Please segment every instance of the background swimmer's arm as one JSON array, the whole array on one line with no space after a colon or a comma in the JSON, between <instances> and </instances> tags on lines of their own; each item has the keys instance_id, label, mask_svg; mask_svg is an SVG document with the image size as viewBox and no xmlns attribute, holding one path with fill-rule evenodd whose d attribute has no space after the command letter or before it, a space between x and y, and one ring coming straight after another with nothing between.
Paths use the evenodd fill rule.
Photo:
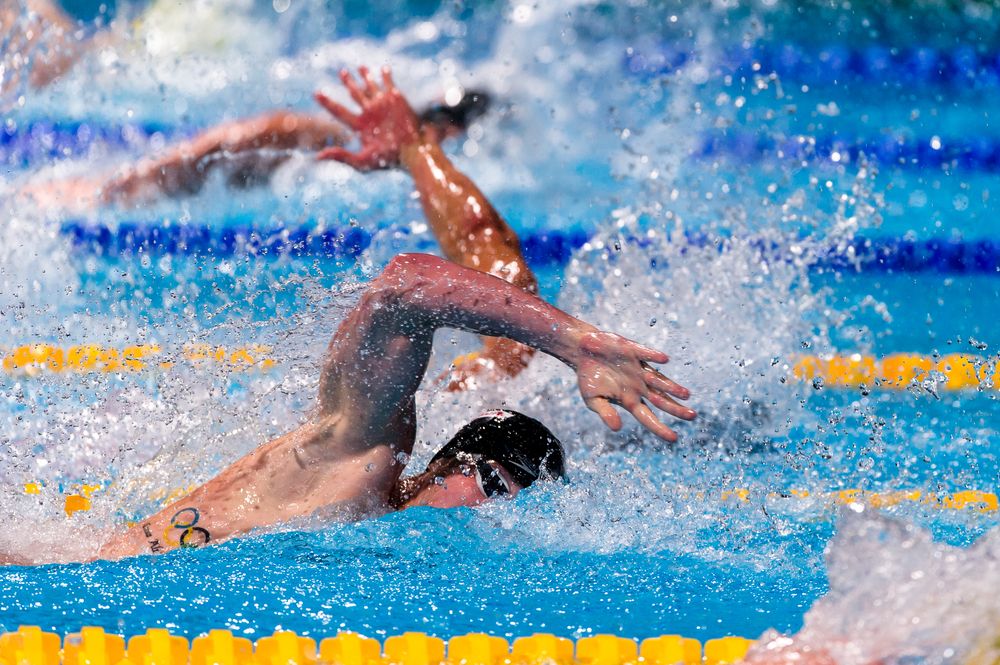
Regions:
<instances>
[{"instance_id":1,"label":"background swimmer's arm","mask_svg":"<svg viewBox=\"0 0 1000 665\"><path fill-rule=\"evenodd\" d=\"M519 239L478 187L452 164L436 141L422 132L421 140L402 146L401 161L413 178L426 216L445 256L458 264L494 275L532 294L537 294L538 284L521 251ZM535 350L506 338L489 337L484 339L482 351L462 367L458 367L449 387L454 390L466 387L478 372L494 369L504 376L515 376L527 367Z\"/></svg>"},{"instance_id":2,"label":"background swimmer's arm","mask_svg":"<svg viewBox=\"0 0 1000 665\"><path fill-rule=\"evenodd\" d=\"M103 41L101 32L89 39L79 39L75 33L78 28L74 21L62 11L58 5L48 0L28 0L25 7L31 16L23 16L20 3L3 0L0 4L0 34L12 36L2 52L2 61L8 65L8 70L0 83L0 98L9 93L20 83L20 67L29 68L28 81L33 88L43 88L70 68L85 51L96 43ZM19 60L14 60L13 56L20 56Z\"/></svg>"},{"instance_id":3,"label":"background swimmer's arm","mask_svg":"<svg viewBox=\"0 0 1000 665\"><path fill-rule=\"evenodd\" d=\"M214 166L224 164L232 157L242 155L239 171L230 180L233 185L244 185L266 176L287 159L287 154L270 154L264 151L283 151L296 149L315 150L346 141L347 135L342 125L325 117L282 111L223 124L209 129L173 148L161 157L142 160L108 182L102 190L104 202L128 202L152 193L171 195L194 193L200 189Z\"/></svg>"},{"instance_id":4,"label":"background swimmer's arm","mask_svg":"<svg viewBox=\"0 0 1000 665\"><path fill-rule=\"evenodd\" d=\"M322 94L317 94L317 100L338 119L359 132L363 146L356 154L340 148L330 148L320 153L320 158L341 161L363 171L400 165L409 171L414 180L426 216L445 256L461 265L494 275L531 293L537 293L537 281L522 255L519 240L479 188L453 165L439 145L428 133L420 131L417 116L393 83L388 68L384 69L382 86L375 82L366 68L360 68L363 85L359 85L346 70L341 72L341 79L363 111L357 116ZM528 365L534 350L511 340L493 337L484 339L483 350L454 373L449 389L459 389L471 385L471 378L480 373L496 372L505 376L515 376Z\"/></svg>"},{"instance_id":5,"label":"background swimmer's arm","mask_svg":"<svg viewBox=\"0 0 1000 665\"><path fill-rule=\"evenodd\" d=\"M665 440L676 441L676 433L656 418L646 402L678 418L693 420L696 412L677 403L673 398L687 399L689 392L647 364L668 362L666 355L582 322L528 293L497 278L430 255L410 254L396 257L375 281L357 306L342 323L332 341L320 385L320 418L352 420L345 430L363 432L369 446L389 442L398 432L400 417L412 417L412 400L426 369L435 330L444 326L481 334L508 337L556 357L575 370L583 400L613 431L622 427L621 419L612 404L623 406L645 427Z\"/></svg>"}]
</instances>

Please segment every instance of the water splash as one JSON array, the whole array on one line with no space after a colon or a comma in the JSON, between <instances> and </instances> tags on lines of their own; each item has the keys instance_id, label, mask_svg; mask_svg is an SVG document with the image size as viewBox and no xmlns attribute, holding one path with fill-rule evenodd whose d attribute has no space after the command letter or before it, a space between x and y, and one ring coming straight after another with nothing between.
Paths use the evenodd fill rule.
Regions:
<instances>
[{"instance_id":1,"label":"water splash","mask_svg":"<svg viewBox=\"0 0 1000 665\"><path fill-rule=\"evenodd\" d=\"M983 591L1000 586L1000 529L992 529L970 548L958 548L934 541L929 532L912 525L868 514L859 508L857 512L848 511L840 522L838 532L828 547L826 557L830 591L807 612L803 629L792 637L766 633L749 658L750 663L813 662L859 665L881 662L962 663L989 663L997 657L1000 632L1000 607L993 593Z\"/></svg>"}]
</instances>

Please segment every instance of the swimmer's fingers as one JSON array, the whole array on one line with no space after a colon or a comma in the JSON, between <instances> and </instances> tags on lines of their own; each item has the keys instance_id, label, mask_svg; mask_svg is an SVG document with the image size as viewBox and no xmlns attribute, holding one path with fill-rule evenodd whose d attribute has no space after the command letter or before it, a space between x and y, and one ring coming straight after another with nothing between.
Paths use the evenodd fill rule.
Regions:
<instances>
[{"instance_id":1,"label":"swimmer's fingers","mask_svg":"<svg viewBox=\"0 0 1000 665\"><path fill-rule=\"evenodd\" d=\"M616 432L620 430L623 424L620 416L617 411L607 399L602 397L593 397L585 400L586 406L597 414L609 429Z\"/></svg>"},{"instance_id":2,"label":"swimmer's fingers","mask_svg":"<svg viewBox=\"0 0 1000 665\"><path fill-rule=\"evenodd\" d=\"M354 79L354 78L347 69L342 69L340 72L340 78L354 101L358 103L363 109L367 99L365 95L360 89Z\"/></svg>"},{"instance_id":3,"label":"swimmer's fingers","mask_svg":"<svg viewBox=\"0 0 1000 665\"><path fill-rule=\"evenodd\" d=\"M647 386L657 391L682 399L688 399L690 396L690 391L685 387L675 382L649 366L645 366L644 378Z\"/></svg>"},{"instance_id":4,"label":"swimmer's fingers","mask_svg":"<svg viewBox=\"0 0 1000 665\"><path fill-rule=\"evenodd\" d=\"M669 357L666 353L638 343L630 341L630 345L641 361L662 364L669 362Z\"/></svg>"},{"instance_id":5,"label":"swimmer's fingers","mask_svg":"<svg viewBox=\"0 0 1000 665\"><path fill-rule=\"evenodd\" d=\"M693 409L680 404L671 398L654 391L652 391L644 396L647 401L658 409L682 420L693 420L697 414Z\"/></svg>"},{"instance_id":6,"label":"swimmer's fingers","mask_svg":"<svg viewBox=\"0 0 1000 665\"><path fill-rule=\"evenodd\" d=\"M317 102L332 115L347 126L356 130L359 126L359 118L345 107L329 98L321 92L316 92L314 97Z\"/></svg>"},{"instance_id":7,"label":"swimmer's fingers","mask_svg":"<svg viewBox=\"0 0 1000 665\"><path fill-rule=\"evenodd\" d=\"M641 425L654 434L662 439L672 443L677 441L678 437L675 431L660 421L645 404L640 401L628 410Z\"/></svg>"},{"instance_id":8,"label":"swimmer's fingers","mask_svg":"<svg viewBox=\"0 0 1000 665\"><path fill-rule=\"evenodd\" d=\"M370 99L376 96L380 91L378 86L371 74L370 70L365 66L359 67L359 71L365 84L365 92Z\"/></svg>"},{"instance_id":9,"label":"swimmer's fingers","mask_svg":"<svg viewBox=\"0 0 1000 665\"><path fill-rule=\"evenodd\" d=\"M387 65L382 68L382 75L384 87L388 90L395 90L396 88L394 81L392 77L391 68Z\"/></svg>"}]
</instances>

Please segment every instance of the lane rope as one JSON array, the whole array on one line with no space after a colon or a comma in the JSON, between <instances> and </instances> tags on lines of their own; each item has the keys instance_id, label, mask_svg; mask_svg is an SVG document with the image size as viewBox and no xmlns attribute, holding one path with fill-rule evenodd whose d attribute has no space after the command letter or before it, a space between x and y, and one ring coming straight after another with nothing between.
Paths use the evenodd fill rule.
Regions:
<instances>
[{"instance_id":1,"label":"lane rope","mask_svg":"<svg viewBox=\"0 0 1000 665\"><path fill-rule=\"evenodd\" d=\"M976 44L959 44L947 51L926 47L892 49L879 45L857 48L839 45L830 45L820 48L787 42L777 44L757 43L748 47L736 46L724 48L718 58L709 58L709 63L715 65L713 75L752 78L774 73L783 78L802 80L826 85L848 82L879 84L887 81L900 85L941 85L984 88L1000 87L1000 52L981 52ZM650 76L669 74L691 63L697 51L692 44L664 43L652 48L627 47L622 66L633 76Z\"/></svg>"},{"instance_id":2,"label":"lane rope","mask_svg":"<svg viewBox=\"0 0 1000 665\"><path fill-rule=\"evenodd\" d=\"M907 506L946 511L967 511L985 515L1000 512L1000 499L996 492L976 489L961 490L949 493L931 492L918 489L908 489L879 491L851 488L829 491L814 491L799 489L766 492L747 488L736 488L722 491L678 490L679 495L698 501L714 500L744 504L765 504L774 509L790 506L819 508L826 512L841 506L858 504L877 509ZM54 490L63 495L64 510L67 516L92 510L94 495L108 488L111 483L97 484L72 484L55 484ZM148 499L162 506L166 506L182 498L198 487L193 485L185 488L166 489L151 493ZM30 482L24 484L24 494L41 495L49 489L44 482Z\"/></svg>"},{"instance_id":3,"label":"lane rope","mask_svg":"<svg viewBox=\"0 0 1000 665\"><path fill-rule=\"evenodd\" d=\"M455 636L447 640L417 632L388 636L383 642L347 631L318 641L289 631L279 631L254 641L233 635L229 630L212 630L189 643L186 638L173 635L166 629L154 628L128 639L91 625L60 639L59 634L44 632L37 626L21 626L17 632L0 634L0 661L20 665L75 665L82 663L110 665L318 665L578 665L692 665L728 665L741 661L754 641L734 636L708 640L704 643L678 635L663 635L638 641L613 635L598 635L571 640L544 632L514 639L511 644L504 638L478 633Z\"/></svg>"},{"instance_id":4,"label":"lane rope","mask_svg":"<svg viewBox=\"0 0 1000 665\"><path fill-rule=\"evenodd\" d=\"M168 354L159 344L142 344L119 347L96 344L63 346L42 342L0 347L0 369L7 375L30 378L54 374L116 374L125 375L155 370L222 369L235 372L266 371L273 369L278 363L273 347L259 344L230 347L205 343L189 343ZM818 388L859 388L899 390L914 389L1000 391L1000 362L997 358L958 353L939 356L908 353L892 354L880 358L854 353L834 356L797 356L789 369L790 378L811 383Z\"/></svg>"},{"instance_id":5,"label":"lane rope","mask_svg":"<svg viewBox=\"0 0 1000 665\"><path fill-rule=\"evenodd\" d=\"M990 172L1000 169L1000 137L978 136L917 136L901 131L872 136L847 134L842 131L812 135L775 135L731 129L706 131L699 135L690 156L700 158L730 157L739 162L775 158L800 161L814 159L842 163L856 161L862 153L883 165L911 169L948 167ZM172 128L154 124L113 126L87 122L69 121L52 122L36 121L18 124L11 121L0 127L0 162L13 167L24 168L61 159L85 157L96 148L144 152L148 143L154 139L167 141L195 134L194 128Z\"/></svg>"}]
</instances>

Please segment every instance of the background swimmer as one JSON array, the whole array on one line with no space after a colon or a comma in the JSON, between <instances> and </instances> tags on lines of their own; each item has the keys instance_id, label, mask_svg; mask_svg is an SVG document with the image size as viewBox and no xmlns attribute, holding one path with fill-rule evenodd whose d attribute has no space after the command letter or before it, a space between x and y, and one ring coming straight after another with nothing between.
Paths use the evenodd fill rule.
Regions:
<instances>
[{"instance_id":1,"label":"background swimmer","mask_svg":"<svg viewBox=\"0 0 1000 665\"><path fill-rule=\"evenodd\" d=\"M351 136L342 123L320 115L289 111L274 111L251 118L224 123L201 132L192 138L166 148L162 154L141 159L118 170L95 177L84 177L29 184L19 192L37 205L62 207L79 210L110 204L137 205L151 201L160 196L182 196L196 194L215 171L224 172L228 185L243 188L261 184L296 151L316 151L346 143ZM427 107L419 116L427 134L439 141L464 131L471 122L488 110L490 102L489 94L479 91L467 91L456 104L444 102Z\"/></svg>"}]
</instances>

